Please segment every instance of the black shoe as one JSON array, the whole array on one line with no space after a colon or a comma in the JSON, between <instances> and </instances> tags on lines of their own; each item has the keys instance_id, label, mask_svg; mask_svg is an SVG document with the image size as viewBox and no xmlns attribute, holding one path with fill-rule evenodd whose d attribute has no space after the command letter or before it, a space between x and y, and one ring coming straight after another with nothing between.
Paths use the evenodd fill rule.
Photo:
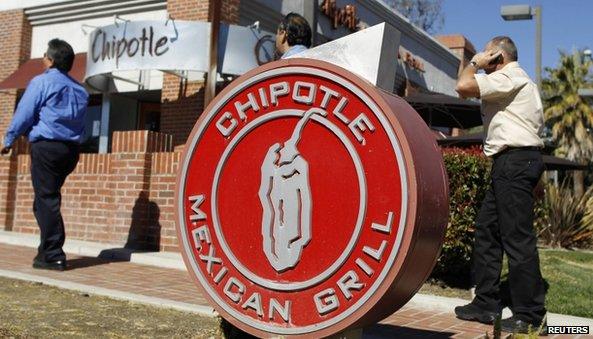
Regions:
<instances>
[{"instance_id":1,"label":"black shoe","mask_svg":"<svg viewBox=\"0 0 593 339\"><path fill-rule=\"evenodd\" d=\"M542 336L547 336L547 322L545 319L540 331L540 324L533 324L516 318L513 316L506 319L501 320L501 331L509 333L518 333L523 334L536 333Z\"/></svg>"},{"instance_id":2,"label":"black shoe","mask_svg":"<svg viewBox=\"0 0 593 339\"><path fill-rule=\"evenodd\" d=\"M455 313L458 318L464 320L473 321L477 321L481 323L488 324L493 324L496 318L500 316L500 312L494 312L485 310L471 303L466 305L462 306L455 307Z\"/></svg>"},{"instance_id":3,"label":"black shoe","mask_svg":"<svg viewBox=\"0 0 593 339\"><path fill-rule=\"evenodd\" d=\"M43 261L36 258L35 258L33 262L33 268L40 269L42 269L64 271L66 267L66 260L51 261L49 262Z\"/></svg>"}]
</instances>

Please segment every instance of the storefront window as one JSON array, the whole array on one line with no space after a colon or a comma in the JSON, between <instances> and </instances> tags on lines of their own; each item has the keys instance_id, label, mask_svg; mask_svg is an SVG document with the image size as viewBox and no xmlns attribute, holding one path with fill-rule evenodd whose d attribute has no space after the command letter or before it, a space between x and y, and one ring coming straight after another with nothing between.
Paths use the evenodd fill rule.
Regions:
<instances>
[{"instance_id":1,"label":"storefront window","mask_svg":"<svg viewBox=\"0 0 593 339\"><path fill-rule=\"evenodd\" d=\"M158 132L160 131L160 102L139 102L138 123L137 128L140 130L148 130Z\"/></svg>"},{"instance_id":2,"label":"storefront window","mask_svg":"<svg viewBox=\"0 0 593 339\"><path fill-rule=\"evenodd\" d=\"M89 97L89 102L85 119L85 130L81 144L81 152L86 153L97 153L98 151L100 131L101 111L101 94L94 94Z\"/></svg>"}]
</instances>

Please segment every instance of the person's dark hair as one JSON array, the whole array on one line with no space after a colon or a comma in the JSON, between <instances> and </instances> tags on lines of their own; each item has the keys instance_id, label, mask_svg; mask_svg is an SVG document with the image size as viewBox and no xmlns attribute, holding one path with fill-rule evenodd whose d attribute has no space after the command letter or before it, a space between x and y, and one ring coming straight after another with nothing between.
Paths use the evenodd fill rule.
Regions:
<instances>
[{"instance_id":1,"label":"person's dark hair","mask_svg":"<svg viewBox=\"0 0 593 339\"><path fill-rule=\"evenodd\" d=\"M289 13L284 17L279 26L278 29L287 32L287 41L289 46L300 45L305 45L308 49L311 45L312 32L310 25L304 17L296 13Z\"/></svg>"},{"instance_id":2,"label":"person's dark hair","mask_svg":"<svg viewBox=\"0 0 593 339\"><path fill-rule=\"evenodd\" d=\"M517 61L518 59L518 52L515 44L511 38L507 36L497 36L491 40L493 44L497 45L499 47L507 54L511 61Z\"/></svg>"},{"instance_id":3,"label":"person's dark hair","mask_svg":"<svg viewBox=\"0 0 593 339\"><path fill-rule=\"evenodd\" d=\"M75 56L74 52L70 44L65 41L56 38L49 41L47 50L46 54L49 59L53 61L53 67L63 72L69 72L72 68Z\"/></svg>"}]
</instances>

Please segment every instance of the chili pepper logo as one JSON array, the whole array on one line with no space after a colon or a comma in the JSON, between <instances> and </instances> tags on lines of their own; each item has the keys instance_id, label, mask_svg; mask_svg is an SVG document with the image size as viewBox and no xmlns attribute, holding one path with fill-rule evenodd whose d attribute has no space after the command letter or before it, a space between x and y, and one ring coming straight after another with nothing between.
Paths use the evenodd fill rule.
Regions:
<instances>
[{"instance_id":1,"label":"chili pepper logo","mask_svg":"<svg viewBox=\"0 0 593 339\"><path fill-rule=\"evenodd\" d=\"M319 108L310 108L303 116L297 124L290 138L283 145L276 143L269 148L261 167L261 181L259 196L263 209L262 226L263 248L268 260L277 272L281 272L296 266L300 259L303 249L311 241L311 226L312 202L309 181L309 168L308 164L296 147L306 123L315 114L326 116L326 112Z\"/></svg>"}]
</instances>

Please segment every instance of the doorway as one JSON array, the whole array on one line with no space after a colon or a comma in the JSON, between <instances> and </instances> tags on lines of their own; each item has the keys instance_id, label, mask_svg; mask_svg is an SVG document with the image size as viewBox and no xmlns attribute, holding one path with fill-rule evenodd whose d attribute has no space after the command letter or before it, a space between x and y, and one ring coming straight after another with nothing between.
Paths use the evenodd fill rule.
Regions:
<instances>
[{"instance_id":1,"label":"doorway","mask_svg":"<svg viewBox=\"0 0 593 339\"><path fill-rule=\"evenodd\" d=\"M161 104L153 102L139 102L139 107L137 123L137 130L148 130L158 132L160 131L160 120Z\"/></svg>"}]
</instances>

